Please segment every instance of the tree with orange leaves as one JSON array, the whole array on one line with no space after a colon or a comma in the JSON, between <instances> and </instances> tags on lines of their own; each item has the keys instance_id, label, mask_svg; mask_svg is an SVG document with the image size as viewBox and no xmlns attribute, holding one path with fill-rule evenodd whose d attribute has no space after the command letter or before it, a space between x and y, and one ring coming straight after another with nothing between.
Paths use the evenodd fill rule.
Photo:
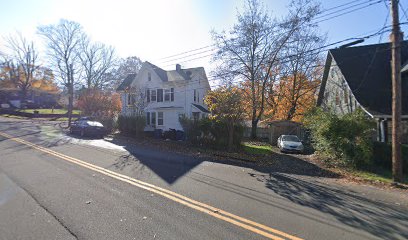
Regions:
<instances>
[{"instance_id":1,"label":"tree with orange leaves","mask_svg":"<svg viewBox=\"0 0 408 240\"><path fill-rule=\"evenodd\" d=\"M234 131L236 127L240 124L243 118L244 112L242 102L242 97L241 92L238 88L234 87L221 87L217 89L209 92L206 96L204 101L207 105L209 110L211 111L210 118L224 123L227 127L228 131L228 150L231 151L233 147L234 137Z\"/></svg>"},{"instance_id":2,"label":"tree with orange leaves","mask_svg":"<svg viewBox=\"0 0 408 240\"><path fill-rule=\"evenodd\" d=\"M78 99L77 106L83 114L95 117L99 119L108 118L112 118L118 114L121 110L121 106L120 95L117 93L107 93L100 90L94 89L85 89L85 90Z\"/></svg>"},{"instance_id":3,"label":"tree with orange leaves","mask_svg":"<svg viewBox=\"0 0 408 240\"><path fill-rule=\"evenodd\" d=\"M279 83L277 84L276 89L277 94L273 98L275 103L274 108L270 117L275 120L288 120L301 121L303 118L304 113L305 113L315 106L316 96L316 92L320 83L320 79L315 79L309 80L305 75L299 74L296 76L286 76L280 79Z\"/></svg>"},{"instance_id":4,"label":"tree with orange leaves","mask_svg":"<svg viewBox=\"0 0 408 240\"><path fill-rule=\"evenodd\" d=\"M270 15L259 0L248 0L242 13L238 13L237 22L230 32L213 32L213 38L217 47L217 51L214 56L217 67L215 73L216 77L223 79L242 80L248 109L247 113L251 121L251 137L256 139L256 134L258 122L264 117L266 102L266 98L268 97L267 86L272 81L271 74L277 63L279 63L280 53L282 49L290 40L293 33L305 25L309 25L314 17L318 14L320 5L313 1L305 0L292 0L289 6L289 11L287 16L280 21Z\"/></svg>"}]
</instances>

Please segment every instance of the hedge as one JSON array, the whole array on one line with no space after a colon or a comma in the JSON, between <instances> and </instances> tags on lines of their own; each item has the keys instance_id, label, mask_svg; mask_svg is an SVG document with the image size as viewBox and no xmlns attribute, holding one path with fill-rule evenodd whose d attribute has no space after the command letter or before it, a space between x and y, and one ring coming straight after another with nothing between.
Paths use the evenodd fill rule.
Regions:
<instances>
[{"instance_id":1,"label":"hedge","mask_svg":"<svg viewBox=\"0 0 408 240\"><path fill-rule=\"evenodd\" d=\"M387 143L379 142L374 142L373 147L373 154L372 163L373 165L382 167L386 169L391 170L392 168L392 149L391 144ZM407 175L408 173L408 145L402 145L403 170Z\"/></svg>"},{"instance_id":2,"label":"hedge","mask_svg":"<svg viewBox=\"0 0 408 240\"><path fill-rule=\"evenodd\" d=\"M117 122L118 128L119 129L121 133L135 137L139 137L143 136L143 131L146 125L146 120L145 116L139 115L128 116L120 115L118 118Z\"/></svg>"}]
</instances>

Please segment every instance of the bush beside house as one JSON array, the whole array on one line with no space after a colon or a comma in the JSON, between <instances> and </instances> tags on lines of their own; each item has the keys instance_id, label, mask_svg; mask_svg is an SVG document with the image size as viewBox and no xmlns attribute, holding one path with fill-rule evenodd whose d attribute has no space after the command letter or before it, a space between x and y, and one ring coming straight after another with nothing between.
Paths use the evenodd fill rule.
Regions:
<instances>
[{"instance_id":1,"label":"bush beside house","mask_svg":"<svg viewBox=\"0 0 408 240\"><path fill-rule=\"evenodd\" d=\"M392 149L391 144L387 143L379 142L374 142L373 147L373 153L372 164L376 166L391 170L392 168L392 157L391 159L392 153L391 155ZM403 170L405 174L408 174L408 145L402 145Z\"/></svg>"},{"instance_id":2,"label":"bush beside house","mask_svg":"<svg viewBox=\"0 0 408 240\"><path fill-rule=\"evenodd\" d=\"M356 167L368 166L372 160L373 148L373 143L372 138L375 127L375 123L367 118L365 114L360 110L345 115L340 117L330 112L326 112L319 108L316 108L305 116L305 124L307 128L311 129L312 133L313 143L315 149L327 158L328 162L337 165Z\"/></svg>"},{"instance_id":3,"label":"bush beside house","mask_svg":"<svg viewBox=\"0 0 408 240\"><path fill-rule=\"evenodd\" d=\"M198 145L212 147L218 149L224 149L228 147L229 137L229 132L226 123L209 118L205 118L197 120L192 119L182 116L180 119L180 123L182 126L186 136L186 140L195 145ZM240 148L243 135L243 127L240 125L236 125L234 129L233 146L235 148Z\"/></svg>"},{"instance_id":4,"label":"bush beside house","mask_svg":"<svg viewBox=\"0 0 408 240\"><path fill-rule=\"evenodd\" d=\"M119 115L118 119L117 120L117 126L120 131L122 134L127 135L134 137L139 137L143 136L143 132L146 124L146 120L145 116L139 115L127 116L123 115Z\"/></svg>"}]
</instances>

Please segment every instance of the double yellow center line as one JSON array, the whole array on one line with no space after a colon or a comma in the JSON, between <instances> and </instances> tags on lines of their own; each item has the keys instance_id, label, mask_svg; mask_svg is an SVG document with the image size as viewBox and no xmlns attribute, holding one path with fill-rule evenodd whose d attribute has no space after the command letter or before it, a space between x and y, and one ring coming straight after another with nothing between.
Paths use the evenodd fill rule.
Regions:
<instances>
[{"instance_id":1,"label":"double yellow center line","mask_svg":"<svg viewBox=\"0 0 408 240\"><path fill-rule=\"evenodd\" d=\"M28 146L32 148L80 166L118 180L149 191L178 203L186 206L216 218L227 222L255 233L271 239L278 240L288 239L295 240L301 240L301 238L296 237L256 222L247 219L228 212L211 206L163 188L117 173L109 170L86 162L35 144L2 132L0 132L0 136Z\"/></svg>"}]
</instances>

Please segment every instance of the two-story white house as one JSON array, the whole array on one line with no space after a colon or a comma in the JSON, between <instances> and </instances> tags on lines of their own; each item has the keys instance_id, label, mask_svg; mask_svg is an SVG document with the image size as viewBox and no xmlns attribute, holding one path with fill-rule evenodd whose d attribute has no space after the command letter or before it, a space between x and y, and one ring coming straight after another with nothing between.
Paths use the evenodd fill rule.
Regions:
<instances>
[{"instance_id":1,"label":"two-story white house","mask_svg":"<svg viewBox=\"0 0 408 240\"><path fill-rule=\"evenodd\" d=\"M211 90L204 68L202 67L183 69L178 63L175 70L166 71L146 61L143 64L138 74L129 74L116 90L121 93L122 106L121 115L145 114L147 125L145 129L147 131L158 129L166 130L170 129L183 130L178 119L183 115L191 118L198 119L206 116L209 112L203 100L207 92Z\"/></svg>"}]
</instances>

